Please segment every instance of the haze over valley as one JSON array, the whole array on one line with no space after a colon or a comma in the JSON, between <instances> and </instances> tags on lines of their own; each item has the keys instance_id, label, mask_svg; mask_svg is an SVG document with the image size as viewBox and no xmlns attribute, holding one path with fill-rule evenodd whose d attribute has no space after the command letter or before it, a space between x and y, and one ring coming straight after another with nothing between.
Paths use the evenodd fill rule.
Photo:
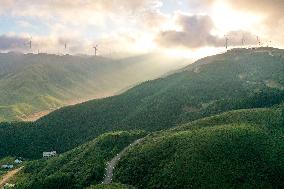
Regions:
<instances>
[{"instance_id":1,"label":"haze over valley","mask_svg":"<svg viewBox=\"0 0 284 189\"><path fill-rule=\"evenodd\" d=\"M0 84L1 88L0 95L0 121L17 121L21 120L32 121L37 119L53 110L63 106L80 103L88 100L112 96L121 92L141 82L159 77L170 71L181 68L184 64L188 64L192 61L185 59L164 58L160 55L156 54L149 54L119 59L112 59L108 58L87 56L87 57L68 55L30 54L12 53L0 54Z\"/></svg>"}]
</instances>

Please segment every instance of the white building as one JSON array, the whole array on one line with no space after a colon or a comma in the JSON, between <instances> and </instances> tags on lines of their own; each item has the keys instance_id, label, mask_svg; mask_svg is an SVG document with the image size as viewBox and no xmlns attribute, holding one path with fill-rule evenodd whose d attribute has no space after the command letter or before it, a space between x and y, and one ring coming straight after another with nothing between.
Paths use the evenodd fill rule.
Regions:
<instances>
[{"instance_id":1,"label":"white building","mask_svg":"<svg viewBox=\"0 0 284 189\"><path fill-rule=\"evenodd\" d=\"M6 183L4 186L4 189L9 188L14 188L15 186L15 184Z\"/></svg>"},{"instance_id":2,"label":"white building","mask_svg":"<svg viewBox=\"0 0 284 189\"><path fill-rule=\"evenodd\" d=\"M57 155L56 151L53 151L49 152L43 152L43 158L55 157Z\"/></svg>"},{"instance_id":3,"label":"white building","mask_svg":"<svg viewBox=\"0 0 284 189\"><path fill-rule=\"evenodd\" d=\"M7 164L0 166L4 169L11 169L15 166L12 165Z\"/></svg>"},{"instance_id":4,"label":"white building","mask_svg":"<svg viewBox=\"0 0 284 189\"><path fill-rule=\"evenodd\" d=\"M18 164L22 163L22 160L17 159L14 161L17 165Z\"/></svg>"}]
</instances>

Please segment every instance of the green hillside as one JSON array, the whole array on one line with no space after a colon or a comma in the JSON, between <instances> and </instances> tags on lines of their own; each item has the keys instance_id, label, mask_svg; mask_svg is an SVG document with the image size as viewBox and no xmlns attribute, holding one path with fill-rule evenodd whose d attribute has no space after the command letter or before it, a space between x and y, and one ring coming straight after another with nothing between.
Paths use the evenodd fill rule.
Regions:
<instances>
[{"instance_id":1,"label":"green hillside","mask_svg":"<svg viewBox=\"0 0 284 189\"><path fill-rule=\"evenodd\" d=\"M107 185L101 184L102 185L97 185L89 187L88 189L135 189L135 188L130 186L119 184L111 184Z\"/></svg>"},{"instance_id":2,"label":"green hillside","mask_svg":"<svg viewBox=\"0 0 284 189\"><path fill-rule=\"evenodd\" d=\"M155 132L145 138L143 142L129 149L123 157L115 171L115 182L127 184L96 185L103 180L105 164L125 147L135 140L144 136L145 132L120 132L104 134L89 142L50 160L38 160L30 162L15 180L16 188L83 188L93 184L89 189L99 189L103 188L110 189L133 189L130 185L140 188L244 188L279 188L283 187L284 163L284 141L284 106L272 108L240 110L225 113L195 121L161 132Z\"/></svg>"},{"instance_id":3,"label":"green hillside","mask_svg":"<svg viewBox=\"0 0 284 189\"><path fill-rule=\"evenodd\" d=\"M231 110L268 107L278 104L284 100L284 66L283 51L276 49L257 49L255 50L234 50L227 53L203 59L179 72L161 79L146 82L135 87L120 95L100 100L95 100L78 105L64 108L56 111L34 123L24 123L10 124L4 123L0 125L0 131L2 135L0 139L0 147L1 145L0 157L12 155L17 156L22 156L30 158L36 158L41 156L42 151L48 151L54 149L61 153L71 149L92 139L105 132L119 130L143 129L149 131L155 131L168 128L195 120ZM267 52L274 53L272 56Z\"/></svg>"},{"instance_id":4,"label":"green hillside","mask_svg":"<svg viewBox=\"0 0 284 189\"><path fill-rule=\"evenodd\" d=\"M65 55L66 56L60 56L44 54L26 54L9 53L0 55L0 121L14 121L28 118L31 114L47 110L48 111L56 109L65 105L71 104L85 100L104 97L113 95L127 88L143 81L156 78L174 69L180 68L185 62L181 60L165 59L158 59L158 55L152 54L116 60L108 59L100 57L85 57Z\"/></svg>"},{"instance_id":5,"label":"green hillside","mask_svg":"<svg viewBox=\"0 0 284 189\"><path fill-rule=\"evenodd\" d=\"M23 189L55 189L84 188L89 186L92 184L98 184L103 180L106 162L135 140L144 136L145 132L135 131L130 132L126 132L106 133L89 142L74 149L49 160L41 160L33 161L27 164L22 172L16 179L16 188ZM122 188L122 185L113 185L113 188ZM100 188L99 186L94 188Z\"/></svg>"},{"instance_id":6,"label":"green hillside","mask_svg":"<svg viewBox=\"0 0 284 189\"><path fill-rule=\"evenodd\" d=\"M157 188L164 189L180 188L178 189L201 188L284 188L284 127L284 108L282 108L245 110L230 112L196 121L173 129L153 134L145 139L143 143L131 148L128 152L122 159L115 172L115 181L132 185L138 188L149 189Z\"/></svg>"}]
</instances>

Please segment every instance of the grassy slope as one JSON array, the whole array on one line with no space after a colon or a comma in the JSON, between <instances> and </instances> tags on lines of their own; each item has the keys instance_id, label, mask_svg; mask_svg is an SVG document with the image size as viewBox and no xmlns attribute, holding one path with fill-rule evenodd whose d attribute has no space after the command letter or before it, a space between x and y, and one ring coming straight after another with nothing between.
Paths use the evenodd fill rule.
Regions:
<instances>
[{"instance_id":1,"label":"grassy slope","mask_svg":"<svg viewBox=\"0 0 284 189\"><path fill-rule=\"evenodd\" d=\"M83 188L91 185L100 183L103 179L106 161L108 161L125 147L135 140L144 136L144 132L133 131L131 132L125 132L107 133L100 136L94 140L49 160L41 160L33 161L27 164L22 172L17 179L17 187L22 189L27 188L31 189L50 188L54 189L57 188L63 189L72 188Z\"/></svg>"},{"instance_id":2,"label":"grassy slope","mask_svg":"<svg viewBox=\"0 0 284 189\"><path fill-rule=\"evenodd\" d=\"M0 54L0 121L6 121L17 120L21 117L24 117L32 113L44 110L55 109L78 99L82 99L108 96L120 91L139 82L155 78L167 72L180 66L171 60L158 60L156 55L147 55L119 60L114 60L96 57L60 56L42 54L38 55L26 55L10 53L8 54Z\"/></svg>"},{"instance_id":3,"label":"grassy slope","mask_svg":"<svg viewBox=\"0 0 284 189\"><path fill-rule=\"evenodd\" d=\"M144 83L120 95L100 100L96 100L74 106L64 108L54 112L33 124L26 124L22 123L14 124L1 124L0 129L2 136L0 140L0 145L4 147L0 152L0 156L14 155L18 155L31 158L40 157L42 151L47 151L54 149L60 152L64 152L84 143L105 132L114 130L141 129L152 131L169 128L176 125L230 110L238 109L268 107L280 103L284 98L284 91L281 89L267 86L266 80L272 80L280 85L284 85L284 59L280 56L271 56L265 52L261 53L246 51L239 53L231 52L221 55L206 58L187 68L183 71L164 78ZM274 50L278 53L284 53L280 50ZM205 62L210 64L200 65Z\"/></svg>"},{"instance_id":4,"label":"grassy slope","mask_svg":"<svg viewBox=\"0 0 284 189\"><path fill-rule=\"evenodd\" d=\"M284 184L283 180L284 170L284 127L284 107L276 109L244 110L226 113L216 116L196 121L170 130L157 133L145 139L143 143L131 149L128 153L121 161L115 173L116 181L145 189L150 188L159 188L163 189L170 188L276 188L283 188Z\"/></svg>"}]
</instances>

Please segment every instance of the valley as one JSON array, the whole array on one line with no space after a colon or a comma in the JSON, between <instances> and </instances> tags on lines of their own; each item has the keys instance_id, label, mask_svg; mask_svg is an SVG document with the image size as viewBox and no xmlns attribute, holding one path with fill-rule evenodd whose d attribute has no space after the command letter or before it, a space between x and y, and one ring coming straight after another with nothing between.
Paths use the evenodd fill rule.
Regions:
<instances>
[{"instance_id":1,"label":"valley","mask_svg":"<svg viewBox=\"0 0 284 189\"><path fill-rule=\"evenodd\" d=\"M33 121L63 106L72 105L94 99L115 95L123 91L127 88L147 80L154 79L164 74L173 69L181 67L189 63L182 59L159 59L157 54L149 54L115 60L107 58L87 56L88 57L66 55L62 56L45 54L24 54L11 52L0 54L0 122L7 121Z\"/></svg>"},{"instance_id":2,"label":"valley","mask_svg":"<svg viewBox=\"0 0 284 189\"><path fill-rule=\"evenodd\" d=\"M25 116L20 118L21 121L28 122L32 122L36 121L41 118L58 109L63 107L59 107L55 108L48 110L37 112L34 113L30 115L25 115ZM100 96L96 96L90 97L83 99L84 98L79 99L69 100L63 103L66 104L63 106L72 106L78 104L79 104L92 100L96 99L105 98L109 96L111 96L111 94L103 94Z\"/></svg>"}]
</instances>

